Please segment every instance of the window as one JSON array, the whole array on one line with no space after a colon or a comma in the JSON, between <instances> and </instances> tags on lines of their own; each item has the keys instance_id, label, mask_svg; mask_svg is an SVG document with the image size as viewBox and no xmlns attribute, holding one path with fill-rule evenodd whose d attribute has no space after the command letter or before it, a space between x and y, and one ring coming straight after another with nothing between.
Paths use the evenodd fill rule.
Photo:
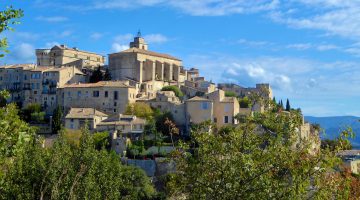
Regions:
<instances>
[{"instance_id":1,"label":"window","mask_svg":"<svg viewBox=\"0 0 360 200\"><path fill-rule=\"evenodd\" d=\"M108 95L108 91L105 91L105 96L107 99Z\"/></svg>"},{"instance_id":2,"label":"window","mask_svg":"<svg viewBox=\"0 0 360 200\"><path fill-rule=\"evenodd\" d=\"M229 121L228 116L224 116L224 123L229 123Z\"/></svg>"},{"instance_id":3,"label":"window","mask_svg":"<svg viewBox=\"0 0 360 200\"><path fill-rule=\"evenodd\" d=\"M224 110L225 112L229 112L230 110L230 105L229 104L225 104Z\"/></svg>"},{"instance_id":4,"label":"window","mask_svg":"<svg viewBox=\"0 0 360 200\"><path fill-rule=\"evenodd\" d=\"M24 75L24 80L27 80L27 75Z\"/></svg>"},{"instance_id":5,"label":"window","mask_svg":"<svg viewBox=\"0 0 360 200\"><path fill-rule=\"evenodd\" d=\"M38 83L36 83L36 89L40 89L40 84Z\"/></svg>"},{"instance_id":6,"label":"window","mask_svg":"<svg viewBox=\"0 0 360 200\"><path fill-rule=\"evenodd\" d=\"M93 91L93 97L99 97L99 91Z\"/></svg>"},{"instance_id":7,"label":"window","mask_svg":"<svg viewBox=\"0 0 360 200\"><path fill-rule=\"evenodd\" d=\"M74 125L72 124L70 124L70 129L74 129Z\"/></svg>"},{"instance_id":8,"label":"window","mask_svg":"<svg viewBox=\"0 0 360 200\"><path fill-rule=\"evenodd\" d=\"M74 119L71 119L71 122L74 122Z\"/></svg>"},{"instance_id":9,"label":"window","mask_svg":"<svg viewBox=\"0 0 360 200\"><path fill-rule=\"evenodd\" d=\"M117 110L115 109L113 111L115 114Z\"/></svg>"},{"instance_id":10,"label":"window","mask_svg":"<svg viewBox=\"0 0 360 200\"><path fill-rule=\"evenodd\" d=\"M37 94L37 91L34 91L34 94ZM35 100L36 102L36 99Z\"/></svg>"},{"instance_id":11,"label":"window","mask_svg":"<svg viewBox=\"0 0 360 200\"><path fill-rule=\"evenodd\" d=\"M114 102L114 107L118 106L117 105L117 102Z\"/></svg>"},{"instance_id":12,"label":"window","mask_svg":"<svg viewBox=\"0 0 360 200\"><path fill-rule=\"evenodd\" d=\"M81 91L78 91L77 94L78 97L81 97Z\"/></svg>"},{"instance_id":13,"label":"window","mask_svg":"<svg viewBox=\"0 0 360 200\"><path fill-rule=\"evenodd\" d=\"M201 109L203 110L207 110L209 107L208 102L201 102Z\"/></svg>"},{"instance_id":14,"label":"window","mask_svg":"<svg viewBox=\"0 0 360 200\"><path fill-rule=\"evenodd\" d=\"M214 118L214 123L217 123L217 118Z\"/></svg>"},{"instance_id":15,"label":"window","mask_svg":"<svg viewBox=\"0 0 360 200\"><path fill-rule=\"evenodd\" d=\"M118 91L114 91L114 100L117 100L118 98Z\"/></svg>"},{"instance_id":16,"label":"window","mask_svg":"<svg viewBox=\"0 0 360 200\"><path fill-rule=\"evenodd\" d=\"M68 96L71 96L71 92L69 90L68 92Z\"/></svg>"}]
</instances>

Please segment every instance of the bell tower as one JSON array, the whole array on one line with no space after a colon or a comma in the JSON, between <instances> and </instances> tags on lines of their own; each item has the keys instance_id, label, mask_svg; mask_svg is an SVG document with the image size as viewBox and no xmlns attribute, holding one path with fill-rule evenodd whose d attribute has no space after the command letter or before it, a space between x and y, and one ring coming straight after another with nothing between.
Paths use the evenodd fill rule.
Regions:
<instances>
[{"instance_id":1,"label":"bell tower","mask_svg":"<svg viewBox=\"0 0 360 200\"><path fill-rule=\"evenodd\" d=\"M140 30L139 30L136 37L135 37L133 42L130 42L130 48L137 48L141 49L148 50L148 45L145 41L141 34Z\"/></svg>"}]
</instances>

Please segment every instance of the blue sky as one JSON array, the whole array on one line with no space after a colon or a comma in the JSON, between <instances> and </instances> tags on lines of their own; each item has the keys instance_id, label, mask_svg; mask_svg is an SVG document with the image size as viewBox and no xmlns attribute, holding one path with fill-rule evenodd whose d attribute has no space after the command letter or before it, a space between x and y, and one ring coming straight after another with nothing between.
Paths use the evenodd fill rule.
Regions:
<instances>
[{"instance_id":1,"label":"blue sky","mask_svg":"<svg viewBox=\"0 0 360 200\"><path fill-rule=\"evenodd\" d=\"M21 63L35 63L34 48L49 48L55 44L64 44L105 55L125 49L139 28L148 42L150 50L171 54L182 59L185 67L198 67L202 75L215 82L231 82L246 86L253 86L257 83L271 83L277 100L289 98L293 107L300 107L305 115L322 116L355 115L360 117L360 68L359 64L360 50L360 1L350 0L200 0L59 0L36 0L30 1L9 0L0 2L1 9L11 4L17 8L22 8L26 14L14 32L7 32L0 35L9 37L10 54L0 60L0 64Z\"/></svg>"}]
</instances>

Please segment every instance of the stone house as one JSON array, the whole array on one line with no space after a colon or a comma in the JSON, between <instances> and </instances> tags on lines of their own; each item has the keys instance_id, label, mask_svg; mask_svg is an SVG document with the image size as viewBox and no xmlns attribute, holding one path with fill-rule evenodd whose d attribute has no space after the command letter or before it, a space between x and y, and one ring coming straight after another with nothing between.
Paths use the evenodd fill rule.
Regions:
<instances>
[{"instance_id":1,"label":"stone house","mask_svg":"<svg viewBox=\"0 0 360 200\"><path fill-rule=\"evenodd\" d=\"M83 83L67 84L60 88L59 89L57 94L59 99L58 103L66 111L73 107L84 108L91 107L110 115L123 113L129 103L134 103L136 100L137 89L133 86L130 86L128 81L101 81L97 83Z\"/></svg>"},{"instance_id":2,"label":"stone house","mask_svg":"<svg viewBox=\"0 0 360 200\"><path fill-rule=\"evenodd\" d=\"M87 123L89 130L95 130L100 122L108 118L108 115L93 108L71 108L68 113L65 117L65 128L69 129L73 129L77 130L83 128Z\"/></svg>"},{"instance_id":3,"label":"stone house","mask_svg":"<svg viewBox=\"0 0 360 200\"><path fill-rule=\"evenodd\" d=\"M105 62L105 57L101 55L94 53L81 50L75 47L74 48L70 48L65 45L56 45L50 49L36 49L37 63L38 66L58 66L56 67L65 66L74 66L81 70L83 68L94 68L99 66L103 66Z\"/></svg>"}]
</instances>

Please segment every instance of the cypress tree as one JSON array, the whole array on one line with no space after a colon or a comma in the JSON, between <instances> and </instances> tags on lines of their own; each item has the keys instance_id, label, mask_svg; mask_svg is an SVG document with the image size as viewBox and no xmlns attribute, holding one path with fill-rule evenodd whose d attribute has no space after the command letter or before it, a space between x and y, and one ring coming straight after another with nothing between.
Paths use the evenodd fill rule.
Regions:
<instances>
[{"instance_id":1,"label":"cypress tree","mask_svg":"<svg viewBox=\"0 0 360 200\"><path fill-rule=\"evenodd\" d=\"M90 77L90 83L96 83L103 80L103 75L100 69L100 67L98 67L98 69L94 71Z\"/></svg>"},{"instance_id":2,"label":"cypress tree","mask_svg":"<svg viewBox=\"0 0 360 200\"><path fill-rule=\"evenodd\" d=\"M281 109L284 109L283 101L281 99L280 101L280 105Z\"/></svg>"},{"instance_id":3,"label":"cypress tree","mask_svg":"<svg viewBox=\"0 0 360 200\"><path fill-rule=\"evenodd\" d=\"M290 111L291 109L289 101L289 99L287 99L286 106L286 111Z\"/></svg>"},{"instance_id":4,"label":"cypress tree","mask_svg":"<svg viewBox=\"0 0 360 200\"><path fill-rule=\"evenodd\" d=\"M110 81L112 78L108 68L106 68L106 69L103 80L106 81Z\"/></svg>"}]
</instances>

